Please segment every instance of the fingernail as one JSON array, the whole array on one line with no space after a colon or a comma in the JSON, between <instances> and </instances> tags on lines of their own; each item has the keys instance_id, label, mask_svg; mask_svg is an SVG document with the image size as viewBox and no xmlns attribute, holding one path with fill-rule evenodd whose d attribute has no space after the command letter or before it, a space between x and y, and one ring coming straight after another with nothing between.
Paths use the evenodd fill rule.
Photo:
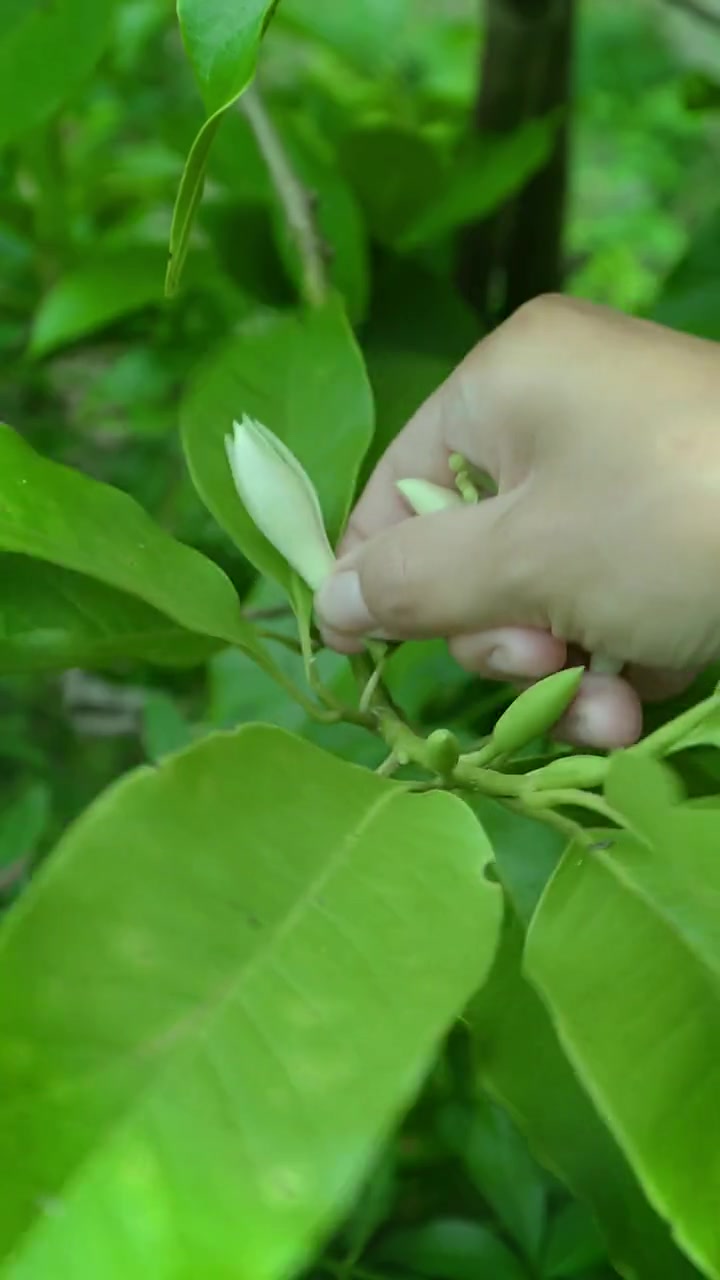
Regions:
<instances>
[{"instance_id":1,"label":"fingernail","mask_svg":"<svg viewBox=\"0 0 720 1280\"><path fill-rule=\"evenodd\" d=\"M532 677L534 673L528 669L528 656L526 652L511 645L503 644L495 646L489 653L486 662L487 668L498 674L513 677Z\"/></svg>"},{"instance_id":2,"label":"fingernail","mask_svg":"<svg viewBox=\"0 0 720 1280\"><path fill-rule=\"evenodd\" d=\"M344 571L330 576L322 586L316 597L316 609L321 622L334 630L345 633L367 633L374 629L376 624L365 603L362 593L358 574L353 571Z\"/></svg>"}]
</instances>

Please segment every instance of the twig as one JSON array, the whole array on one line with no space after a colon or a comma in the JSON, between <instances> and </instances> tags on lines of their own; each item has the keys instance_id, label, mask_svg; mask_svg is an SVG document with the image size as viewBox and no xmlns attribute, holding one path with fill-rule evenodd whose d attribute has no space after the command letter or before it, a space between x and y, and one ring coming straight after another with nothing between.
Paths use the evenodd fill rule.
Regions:
<instances>
[{"instance_id":1,"label":"twig","mask_svg":"<svg viewBox=\"0 0 720 1280\"><path fill-rule=\"evenodd\" d=\"M239 105L253 132L259 149L264 159L286 220L289 233L293 240L299 256L301 271L300 291L305 302L311 306L321 306L327 298L328 284L324 247L316 224L312 197L295 174L281 138L256 90L250 89L241 97Z\"/></svg>"}]
</instances>

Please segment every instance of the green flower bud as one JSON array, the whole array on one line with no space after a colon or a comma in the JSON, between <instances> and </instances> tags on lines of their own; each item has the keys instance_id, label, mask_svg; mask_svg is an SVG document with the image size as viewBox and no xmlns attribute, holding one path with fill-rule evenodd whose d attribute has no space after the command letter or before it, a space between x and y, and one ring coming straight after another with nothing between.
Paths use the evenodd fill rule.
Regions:
<instances>
[{"instance_id":1,"label":"green flower bud","mask_svg":"<svg viewBox=\"0 0 720 1280\"><path fill-rule=\"evenodd\" d=\"M426 759L428 767L439 774L444 776L450 774L458 763L460 751L458 742L454 734L448 729L436 729L428 737L426 741Z\"/></svg>"},{"instance_id":2,"label":"green flower bud","mask_svg":"<svg viewBox=\"0 0 720 1280\"><path fill-rule=\"evenodd\" d=\"M498 720L492 733L492 744L497 755L512 755L533 739L545 733L558 721L577 693L584 671L583 666L563 670L549 676L522 692Z\"/></svg>"},{"instance_id":3,"label":"green flower bud","mask_svg":"<svg viewBox=\"0 0 720 1280\"><path fill-rule=\"evenodd\" d=\"M408 478L396 482L396 487L414 512L419 515L425 515L447 509L464 505L462 497L455 491L425 480Z\"/></svg>"},{"instance_id":4,"label":"green flower bud","mask_svg":"<svg viewBox=\"0 0 720 1280\"><path fill-rule=\"evenodd\" d=\"M602 785L609 767L607 757L584 755L577 754L554 760L542 768L533 771L524 776L529 790L566 789L589 789Z\"/></svg>"},{"instance_id":5,"label":"green flower bud","mask_svg":"<svg viewBox=\"0 0 720 1280\"><path fill-rule=\"evenodd\" d=\"M334 567L335 558L329 543L317 494L312 482L297 458L277 436L262 424L243 415L240 423L234 422L232 436L226 436L226 450L236 488L245 508L259 530L313 591L317 590Z\"/></svg>"}]
</instances>

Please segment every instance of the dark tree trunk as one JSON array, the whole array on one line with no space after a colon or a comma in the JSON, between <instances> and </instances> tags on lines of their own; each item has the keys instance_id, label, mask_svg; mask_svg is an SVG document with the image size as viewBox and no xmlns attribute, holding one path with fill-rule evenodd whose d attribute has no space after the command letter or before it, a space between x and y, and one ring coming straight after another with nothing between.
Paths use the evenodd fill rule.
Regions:
<instances>
[{"instance_id":1,"label":"dark tree trunk","mask_svg":"<svg viewBox=\"0 0 720 1280\"><path fill-rule=\"evenodd\" d=\"M513 198L493 214L462 234L459 253L459 284L464 295L489 324L503 317L528 299L540 293L561 288L563 277L563 228L566 193L569 120L571 93L572 44L575 0L485 0L486 28L474 122L478 132L498 133L511 132L524 122L558 110L562 118L553 149L546 163Z\"/></svg>"}]
</instances>

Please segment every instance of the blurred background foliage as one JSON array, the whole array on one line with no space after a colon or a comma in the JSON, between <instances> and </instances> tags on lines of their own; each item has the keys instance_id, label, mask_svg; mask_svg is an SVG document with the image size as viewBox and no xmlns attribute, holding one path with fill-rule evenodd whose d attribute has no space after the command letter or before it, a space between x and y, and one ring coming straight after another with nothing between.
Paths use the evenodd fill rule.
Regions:
<instances>
[{"instance_id":1,"label":"blurred background foliage","mask_svg":"<svg viewBox=\"0 0 720 1280\"><path fill-rule=\"evenodd\" d=\"M534 66L487 56L494 11L533 11L531 0L458 0L282 0L262 52L258 83L297 172L312 193L331 268L361 339L377 400L378 432L370 464L415 408L495 319L543 282L713 338L720 338L720 4L687 0L586 0L578 4L570 55L555 77L561 93L518 113ZM184 397L207 359L255 311L293 305L297 262L252 133L241 111L231 111L219 131L181 291L168 302L163 287L171 212L183 163L203 115L169 0L127 0L90 7L84 40L68 52L71 96L62 95L49 69L32 93L31 18L12 27L13 4L4 0L11 35L0 44L0 361L0 413L44 453L130 491L167 529L220 561L255 614L285 626L273 591L257 583L197 499L182 461L177 432ZM591 1217L534 1162L507 1115L473 1096L460 1026L424 1095L317 1273L336 1277L423 1276L460 1280L541 1276L597 1280L612 1275ZM62 828L114 777L215 729L258 718L291 727L360 762L376 764L376 744L357 728L318 729L239 653L224 651L182 671L139 665L47 675L22 670L0 680L0 895L10 902ZM408 713L429 727L451 723L468 739L484 732L508 692L465 679L436 643L402 649L393 662L391 685ZM557 852L554 840L489 805L483 815L523 911ZM481 127L495 73L508 92L504 130L490 137ZM487 286L480 298L473 273L480 243ZM344 680L342 662L325 654L327 680ZM509 207L520 208L514 231L496 234ZM566 190L562 224L544 219ZM533 228L556 227L532 252ZM3 573L18 573L17 557L4 556ZM28 93L16 88L27 62ZM0 597L0 629L11 626Z\"/></svg>"}]
</instances>

